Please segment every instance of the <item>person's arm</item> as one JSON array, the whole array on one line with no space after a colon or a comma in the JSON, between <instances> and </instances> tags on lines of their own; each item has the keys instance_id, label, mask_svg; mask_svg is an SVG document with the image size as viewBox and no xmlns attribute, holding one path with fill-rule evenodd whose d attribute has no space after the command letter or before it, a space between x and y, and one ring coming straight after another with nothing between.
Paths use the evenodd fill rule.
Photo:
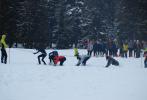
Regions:
<instances>
[{"instance_id":1,"label":"person's arm","mask_svg":"<svg viewBox=\"0 0 147 100\"><path fill-rule=\"evenodd\" d=\"M39 53L39 49L37 52L36 52L32 54L36 54Z\"/></svg>"}]
</instances>

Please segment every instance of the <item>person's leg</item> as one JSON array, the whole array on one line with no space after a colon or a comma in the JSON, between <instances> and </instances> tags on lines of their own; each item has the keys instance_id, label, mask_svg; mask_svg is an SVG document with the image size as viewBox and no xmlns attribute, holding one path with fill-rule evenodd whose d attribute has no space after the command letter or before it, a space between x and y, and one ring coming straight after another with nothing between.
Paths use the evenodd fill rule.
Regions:
<instances>
[{"instance_id":1,"label":"person's leg","mask_svg":"<svg viewBox=\"0 0 147 100\"><path fill-rule=\"evenodd\" d=\"M50 65L52 62L51 56L50 55L49 57Z\"/></svg>"},{"instance_id":2,"label":"person's leg","mask_svg":"<svg viewBox=\"0 0 147 100\"><path fill-rule=\"evenodd\" d=\"M92 49L90 52L90 57L92 54Z\"/></svg>"},{"instance_id":3,"label":"person's leg","mask_svg":"<svg viewBox=\"0 0 147 100\"><path fill-rule=\"evenodd\" d=\"M89 49L88 51L88 54L87 55L91 54L90 53Z\"/></svg>"},{"instance_id":4,"label":"person's leg","mask_svg":"<svg viewBox=\"0 0 147 100\"><path fill-rule=\"evenodd\" d=\"M42 56L42 61L46 66L45 60L44 62L44 58L47 56L44 54Z\"/></svg>"},{"instance_id":5,"label":"person's leg","mask_svg":"<svg viewBox=\"0 0 147 100\"><path fill-rule=\"evenodd\" d=\"M85 67L87 60L91 57L86 57L82 63Z\"/></svg>"},{"instance_id":6,"label":"person's leg","mask_svg":"<svg viewBox=\"0 0 147 100\"><path fill-rule=\"evenodd\" d=\"M4 63L4 61L3 58L4 60L3 50L1 48L1 63Z\"/></svg>"},{"instance_id":7,"label":"person's leg","mask_svg":"<svg viewBox=\"0 0 147 100\"><path fill-rule=\"evenodd\" d=\"M145 61L145 62L144 65L145 63L145 68L147 68L147 61Z\"/></svg>"},{"instance_id":8,"label":"person's leg","mask_svg":"<svg viewBox=\"0 0 147 100\"><path fill-rule=\"evenodd\" d=\"M49 57L50 63L50 65L53 61L54 56L53 55Z\"/></svg>"},{"instance_id":9,"label":"person's leg","mask_svg":"<svg viewBox=\"0 0 147 100\"><path fill-rule=\"evenodd\" d=\"M7 54L5 50L4 57L4 63L7 64Z\"/></svg>"},{"instance_id":10,"label":"person's leg","mask_svg":"<svg viewBox=\"0 0 147 100\"><path fill-rule=\"evenodd\" d=\"M94 50L94 56L96 56L96 50Z\"/></svg>"},{"instance_id":11,"label":"person's leg","mask_svg":"<svg viewBox=\"0 0 147 100\"><path fill-rule=\"evenodd\" d=\"M4 59L3 61L4 57L2 53L1 58L1 63L4 63Z\"/></svg>"},{"instance_id":12,"label":"person's leg","mask_svg":"<svg viewBox=\"0 0 147 100\"><path fill-rule=\"evenodd\" d=\"M125 51L125 56L127 59L127 51Z\"/></svg>"},{"instance_id":13,"label":"person's leg","mask_svg":"<svg viewBox=\"0 0 147 100\"><path fill-rule=\"evenodd\" d=\"M114 61L113 63L112 61L112 65L119 66L119 62L118 61Z\"/></svg>"},{"instance_id":14,"label":"person's leg","mask_svg":"<svg viewBox=\"0 0 147 100\"><path fill-rule=\"evenodd\" d=\"M64 58L60 61L60 65L61 67L66 60L66 58Z\"/></svg>"},{"instance_id":15,"label":"person's leg","mask_svg":"<svg viewBox=\"0 0 147 100\"><path fill-rule=\"evenodd\" d=\"M119 66L119 62L117 60L116 62L116 66Z\"/></svg>"},{"instance_id":16,"label":"person's leg","mask_svg":"<svg viewBox=\"0 0 147 100\"><path fill-rule=\"evenodd\" d=\"M131 50L131 57L133 57L133 47Z\"/></svg>"},{"instance_id":17,"label":"person's leg","mask_svg":"<svg viewBox=\"0 0 147 100\"><path fill-rule=\"evenodd\" d=\"M42 54L38 56L38 63L41 64L40 58L42 57Z\"/></svg>"}]
</instances>

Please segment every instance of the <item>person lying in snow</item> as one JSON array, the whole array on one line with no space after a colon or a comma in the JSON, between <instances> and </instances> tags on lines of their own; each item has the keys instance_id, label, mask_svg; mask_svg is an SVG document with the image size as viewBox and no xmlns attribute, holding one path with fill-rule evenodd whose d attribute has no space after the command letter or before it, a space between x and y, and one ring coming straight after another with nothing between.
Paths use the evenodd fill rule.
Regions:
<instances>
[{"instance_id":1,"label":"person lying in snow","mask_svg":"<svg viewBox=\"0 0 147 100\"><path fill-rule=\"evenodd\" d=\"M78 63L75 65L78 66L81 64L85 66L87 61L91 56L89 55L78 55L80 54L77 55Z\"/></svg>"},{"instance_id":2,"label":"person lying in snow","mask_svg":"<svg viewBox=\"0 0 147 100\"><path fill-rule=\"evenodd\" d=\"M106 66L104 67L109 67L111 64L117 66L119 66L119 62L110 56L106 56L106 60L108 61Z\"/></svg>"}]
</instances>

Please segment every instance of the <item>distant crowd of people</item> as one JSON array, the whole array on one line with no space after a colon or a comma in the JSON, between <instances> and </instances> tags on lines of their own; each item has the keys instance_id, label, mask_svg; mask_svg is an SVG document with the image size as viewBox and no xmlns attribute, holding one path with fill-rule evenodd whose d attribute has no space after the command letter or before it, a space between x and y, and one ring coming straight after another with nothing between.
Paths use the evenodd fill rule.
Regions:
<instances>
[{"instance_id":1,"label":"distant crowd of people","mask_svg":"<svg viewBox=\"0 0 147 100\"><path fill-rule=\"evenodd\" d=\"M109 39L108 41L96 40L98 41L90 41L90 39L87 43L87 47L88 55L92 55L93 52L93 56L102 56L106 55L115 57L119 57L118 56L127 58L128 57L132 57L139 58L142 51L142 50L146 50L147 52L147 42L142 42L138 40L131 40L119 41L119 43L116 39L114 40Z\"/></svg>"}]
</instances>

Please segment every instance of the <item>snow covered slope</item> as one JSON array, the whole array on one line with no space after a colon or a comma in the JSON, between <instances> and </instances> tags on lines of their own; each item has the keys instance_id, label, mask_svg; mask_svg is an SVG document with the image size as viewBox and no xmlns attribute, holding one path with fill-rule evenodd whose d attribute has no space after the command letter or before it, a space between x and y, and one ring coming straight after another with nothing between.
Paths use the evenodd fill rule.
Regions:
<instances>
[{"instance_id":1,"label":"snow covered slope","mask_svg":"<svg viewBox=\"0 0 147 100\"><path fill-rule=\"evenodd\" d=\"M147 100L147 69L143 68L143 59L139 58L140 59L132 58L127 59L123 58L117 58L120 63L120 67L113 66L108 67L110 68L104 68L106 61L104 57L93 57L87 62L87 66L75 66L77 59L73 55L73 50L58 50L59 54L67 57L67 61L64 64L64 66L40 65L37 64L37 55L32 54L36 50L26 49L10 49L10 64L5 65L0 63L0 100ZM86 50L79 50L80 54L87 54ZM48 57L45 58L46 62L48 62ZM53 50L47 50L48 53Z\"/></svg>"}]
</instances>

